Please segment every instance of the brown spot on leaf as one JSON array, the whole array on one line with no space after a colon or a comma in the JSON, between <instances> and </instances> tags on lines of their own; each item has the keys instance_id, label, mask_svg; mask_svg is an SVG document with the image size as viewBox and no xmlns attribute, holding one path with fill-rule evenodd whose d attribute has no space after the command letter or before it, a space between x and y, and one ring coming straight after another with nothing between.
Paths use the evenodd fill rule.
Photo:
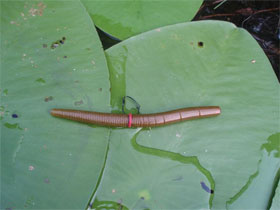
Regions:
<instances>
[{"instance_id":1,"label":"brown spot on leaf","mask_svg":"<svg viewBox=\"0 0 280 210\"><path fill-rule=\"evenodd\" d=\"M53 100L53 97L51 96L47 96L49 97L45 97L44 101L47 102Z\"/></svg>"},{"instance_id":2,"label":"brown spot on leaf","mask_svg":"<svg viewBox=\"0 0 280 210\"><path fill-rule=\"evenodd\" d=\"M29 15L34 16L42 16L45 8L46 8L46 5L41 2L36 5L38 6L33 5L32 8L30 8L28 12L29 12Z\"/></svg>"},{"instance_id":3,"label":"brown spot on leaf","mask_svg":"<svg viewBox=\"0 0 280 210\"><path fill-rule=\"evenodd\" d=\"M80 106L79 105L83 104L83 100L78 101L74 102L75 107L76 106Z\"/></svg>"},{"instance_id":4,"label":"brown spot on leaf","mask_svg":"<svg viewBox=\"0 0 280 210\"><path fill-rule=\"evenodd\" d=\"M204 43L200 41L199 43L198 41L198 47L203 47L204 45Z\"/></svg>"}]
</instances>

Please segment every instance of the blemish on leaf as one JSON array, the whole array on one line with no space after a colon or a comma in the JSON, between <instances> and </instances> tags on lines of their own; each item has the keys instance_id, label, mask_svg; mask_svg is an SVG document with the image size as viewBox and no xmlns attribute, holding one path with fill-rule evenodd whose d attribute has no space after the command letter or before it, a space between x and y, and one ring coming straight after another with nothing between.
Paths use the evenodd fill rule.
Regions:
<instances>
[{"instance_id":1,"label":"blemish on leaf","mask_svg":"<svg viewBox=\"0 0 280 210\"><path fill-rule=\"evenodd\" d=\"M180 138L181 136L178 132L176 135L177 138Z\"/></svg>"},{"instance_id":2,"label":"blemish on leaf","mask_svg":"<svg viewBox=\"0 0 280 210\"><path fill-rule=\"evenodd\" d=\"M12 118L18 118L18 115L14 113L13 115L12 113Z\"/></svg>"},{"instance_id":3,"label":"blemish on leaf","mask_svg":"<svg viewBox=\"0 0 280 210\"><path fill-rule=\"evenodd\" d=\"M138 195L140 199L145 200L149 200L150 198L150 194L148 190L143 190L139 192Z\"/></svg>"},{"instance_id":4,"label":"blemish on leaf","mask_svg":"<svg viewBox=\"0 0 280 210\"><path fill-rule=\"evenodd\" d=\"M11 124L9 123L5 123L4 126L11 129L16 129L23 130L19 125L18 123Z\"/></svg>"},{"instance_id":5,"label":"blemish on leaf","mask_svg":"<svg viewBox=\"0 0 280 210\"><path fill-rule=\"evenodd\" d=\"M47 44L43 44L43 48L47 48Z\"/></svg>"},{"instance_id":6,"label":"blemish on leaf","mask_svg":"<svg viewBox=\"0 0 280 210\"><path fill-rule=\"evenodd\" d=\"M38 79L34 81L45 84L47 82L42 78L38 78Z\"/></svg>"},{"instance_id":7,"label":"blemish on leaf","mask_svg":"<svg viewBox=\"0 0 280 210\"><path fill-rule=\"evenodd\" d=\"M28 168L29 171L33 171L35 169L34 166L30 165Z\"/></svg>"},{"instance_id":8,"label":"blemish on leaf","mask_svg":"<svg viewBox=\"0 0 280 210\"><path fill-rule=\"evenodd\" d=\"M6 96L8 95L8 89L4 89L3 91L3 95Z\"/></svg>"},{"instance_id":9,"label":"blemish on leaf","mask_svg":"<svg viewBox=\"0 0 280 210\"><path fill-rule=\"evenodd\" d=\"M36 5L38 6L34 6L33 4L32 8L30 8L28 12L29 12L29 15L34 17L37 16L42 16L45 8L46 8L46 5L45 5L41 2Z\"/></svg>"},{"instance_id":10,"label":"blemish on leaf","mask_svg":"<svg viewBox=\"0 0 280 210\"><path fill-rule=\"evenodd\" d=\"M74 102L74 105L77 106L82 105L83 104L83 100L78 101Z\"/></svg>"},{"instance_id":11,"label":"blemish on leaf","mask_svg":"<svg viewBox=\"0 0 280 210\"><path fill-rule=\"evenodd\" d=\"M51 46L52 49L54 49L58 47L60 45L57 43L53 43Z\"/></svg>"},{"instance_id":12,"label":"blemish on leaf","mask_svg":"<svg viewBox=\"0 0 280 210\"><path fill-rule=\"evenodd\" d=\"M49 97L45 97L44 101L47 102L53 100L53 97L51 96L47 96Z\"/></svg>"},{"instance_id":13,"label":"blemish on leaf","mask_svg":"<svg viewBox=\"0 0 280 210\"><path fill-rule=\"evenodd\" d=\"M63 58L67 58L67 56L63 56Z\"/></svg>"},{"instance_id":14,"label":"blemish on leaf","mask_svg":"<svg viewBox=\"0 0 280 210\"><path fill-rule=\"evenodd\" d=\"M95 65L95 61L93 60L90 62L94 65Z\"/></svg>"},{"instance_id":15,"label":"blemish on leaf","mask_svg":"<svg viewBox=\"0 0 280 210\"><path fill-rule=\"evenodd\" d=\"M211 194L215 193L214 192L214 190L210 189L203 181L201 182L200 183L202 188L207 192Z\"/></svg>"},{"instance_id":16,"label":"blemish on leaf","mask_svg":"<svg viewBox=\"0 0 280 210\"><path fill-rule=\"evenodd\" d=\"M115 193L117 191L114 189L112 189L112 193Z\"/></svg>"},{"instance_id":17,"label":"blemish on leaf","mask_svg":"<svg viewBox=\"0 0 280 210\"><path fill-rule=\"evenodd\" d=\"M3 91L3 95L6 96L8 95L8 89L4 89Z\"/></svg>"},{"instance_id":18,"label":"blemish on leaf","mask_svg":"<svg viewBox=\"0 0 280 210\"><path fill-rule=\"evenodd\" d=\"M31 198L27 199L24 205L24 208L32 208L30 207L35 205L34 198L33 197L29 197Z\"/></svg>"},{"instance_id":19,"label":"blemish on leaf","mask_svg":"<svg viewBox=\"0 0 280 210\"><path fill-rule=\"evenodd\" d=\"M63 44L64 44L64 43L66 39L65 37L61 37L63 38L59 40L56 40L56 41L52 43L51 48L52 49L54 49L58 47Z\"/></svg>"},{"instance_id":20,"label":"blemish on leaf","mask_svg":"<svg viewBox=\"0 0 280 210\"><path fill-rule=\"evenodd\" d=\"M44 178L44 182L48 184L50 183L50 181L47 177L45 180Z\"/></svg>"},{"instance_id":21,"label":"blemish on leaf","mask_svg":"<svg viewBox=\"0 0 280 210\"><path fill-rule=\"evenodd\" d=\"M102 90L102 88L97 89L101 92Z\"/></svg>"},{"instance_id":22,"label":"blemish on leaf","mask_svg":"<svg viewBox=\"0 0 280 210\"><path fill-rule=\"evenodd\" d=\"M251 63L254 63L252 64L256 63L256 60L252 59L254 60L251 60Z\"/></svg>"},{"instance_id":23,"label":"blemish on leaf","mask_svg":"<svg viewBox=\"0 0 280 210\"><path fill-rule=\"evenodd\" d=\"M203 47L204 45L204 43L200 41L199 43L198 41L198 47Z\"/></svg>"},{"instance_id":24,"label":"blemish on leaf","mask_svg":"<svg viewBox=\"0 0 280 210\"><path fill-rule=\"evenodd\" d=\"M179 181L183 180L183 177L181 176L178 177L171 180L174 181Z\"/></svg>"},{"instance_id":25,"label":"blemish on leaf","mask_svg":"<svg viewBox=\"0 0 280 210\"><path fill-rule=\"evenodd\" d=\"M10 24L16 24L16 22L14 21L10 21Z\"/></svg>"}]
</instances>

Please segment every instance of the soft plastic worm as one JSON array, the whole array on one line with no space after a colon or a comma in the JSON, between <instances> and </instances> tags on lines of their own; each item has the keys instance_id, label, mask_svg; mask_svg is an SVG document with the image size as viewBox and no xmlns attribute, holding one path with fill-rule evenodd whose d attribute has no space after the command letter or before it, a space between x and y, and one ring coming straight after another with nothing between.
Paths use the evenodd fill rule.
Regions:
<instances>
[{"instance_id":1,"label":"soft plastic worm","mask_svg":"<svg viewBox=\"0 0 280 210\"><path fill-rule=\"evenodd\" d=\"M166 112L150 114L137 114L132 116L132 114L123 114L105 113L84 111L63 109L51 109L51 115L58 117L76 121L92 124L111 127L152 127L170 124L182 121L201 118L216 116L221 113L220 107L216 106L209 106L207 107L202 107L184 108Z\"/></svg>"}]
</instances>

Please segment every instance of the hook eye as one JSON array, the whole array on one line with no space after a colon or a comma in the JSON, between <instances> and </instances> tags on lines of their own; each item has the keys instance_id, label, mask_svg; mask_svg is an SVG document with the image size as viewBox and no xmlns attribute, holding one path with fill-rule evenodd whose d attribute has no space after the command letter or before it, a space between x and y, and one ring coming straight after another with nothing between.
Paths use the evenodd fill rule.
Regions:
<instances>
[{"instance_id":1,"label":"hook eye","mask_svg":"<svg viewBox=\"0 0 280 210\"><path fill-rule=\"evenodd\" d=\"M126 114L124 110L126 102L126 98L130 99L135 105L135 106L137 110L137 114L141 113L140 112L140 106L138 102L136 100L129 96L124 96L122 99L122 113L125 114Z\"/></svg>"}]
</instances>

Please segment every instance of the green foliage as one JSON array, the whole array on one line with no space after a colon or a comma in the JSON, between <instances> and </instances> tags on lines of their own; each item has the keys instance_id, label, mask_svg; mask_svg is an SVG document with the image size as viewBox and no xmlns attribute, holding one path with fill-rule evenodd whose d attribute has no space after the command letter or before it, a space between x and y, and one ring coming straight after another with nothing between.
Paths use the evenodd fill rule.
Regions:
<instances>
[{"instance_id":1,"label":"green foliage","mask_svg":"<svg viewBox=\"0 0 280 210\"><path fill-rule=\"evenodd\" d=\"M109 88L108 73L105 59L99 39L90 18L86 13L80 2L58 1L1 1L1 50L2 54L1 79L1 113L2 117L1 124L1 209L17 208L56 209L85 208L93 191L103 165L109 132L107 128L92 127L50 117L49 110L58 107L105 111L110 111L109 102ZM54 49L51 48L51 43L66 36L65 43Z\"/></svg>"},{"instance_id":2,"label":"green foliage","mask_svg":"<svg viewBox=\"0 0 280 210\"><path fill-rule=\"evenodd\" d=\"M192 19L202 1L175 1L145 2L119 1L115 2L101 1L47 1L1 1L1 102L0 106L1 140L1 209L75 209L87 208L87 204L96 209L222 209L226 208L237 209L267 208L272 196L279 166L279 85L268 60L256 41L245 31L225 22L213 21L202 21L159 27ZM122 99L126 95L132 96L141 106L141 113L159 112L185 107L219 105L223 113L218 117L191 121L150 129L103 128L51 117L48 111L53 108L66 108L107 112L121 112ZM148 32L132 37L109 49L104 53L90 16L100 28L122 39L152 29ZM272 202L272 209L278 209L277 196ZM137 111L128 106L128 110Z\"/></svg>"},{"instance_id":3,"label":"green foliage","mask_svg":"<svg viewBox=\"0 0 280 210\"><path fill-rule=\"evenodd\" d=\"M262 157L262 144L267 145L268 137L279 130L278 118L279 114L279 85L267 58L254 39L245 31L225 22L213 21L202 21L190 23L180 24L161 28L139 35L125 41L107 50L106 53L109 66L112 90L111 101L113 110L119 110L121 105L121 95L128 95L134 97L141 105L141 113L148 113L165 111L185 107L215 105L220 105L222 113L219 117L185 122L179 124L146 130L141 130L137 138L138 148L145 147L144 151L140 149L129 149L123 145L133 138L131 133L127 136L111 135L111 142L122 141L116 146L111 146L110 151L115 159L107 161L103 182L97 194L98 200L114 200L118 197L123 199L126 206L130 208L138 208L139 199L136 192L143 190L149 191L151 199L144 204L151 209L165 208L178 209L185 205L189 208L206 208L210 206L220 209L237 202L257 175L259 162ZM178 172L178 177L182 177L182 184L185 188L177 188L172 191L169 186L162 189L163 183L169 183ZM201 181L205 182L210 187L214 189L214 195L210 196L200 186ZM111 195L107 193L113 185L110 179L117 183L116 193ZM272 175L280 164L274 164L272 168L265 169ZM139 170L158 180L154 184ZM260 201L265 206L270 195L266 194ZM180 161L180 155L191 159L187 161ZM162 173L169 167L177 169L166 172ZM276 149L277 144L272 144L270 150ZM185 167L180 173L176 167ZM269 179L267 185L271 185L274 179ZM253 199L255 191L248 196ZM183 182L192 179L192 184ZM164 157L170 160L159 159L156 157ZM192 157L196 157L197 161L191 161ZM133 131L125 130L124 132L133 133ZM194 197L199 199L186 200ZM173 160L171 167L168 163ZM155 162L151 160L157 160L162 163Z\"/></svg>"},{"instance_id":4,"label":"green foliage","mask_svg":"<svg viewBox=\"0 0 280 210\"><path fill-rule=\"evenodd\" d=\"M183 22L190 21L194 16L201 4L203 0L158 0L154 1L140 0L116 0L118 1L110 0L82 0L82 1L97 27L114 36L122 40L143 32L163 26Z\"/></svg>"}]
</instances>

